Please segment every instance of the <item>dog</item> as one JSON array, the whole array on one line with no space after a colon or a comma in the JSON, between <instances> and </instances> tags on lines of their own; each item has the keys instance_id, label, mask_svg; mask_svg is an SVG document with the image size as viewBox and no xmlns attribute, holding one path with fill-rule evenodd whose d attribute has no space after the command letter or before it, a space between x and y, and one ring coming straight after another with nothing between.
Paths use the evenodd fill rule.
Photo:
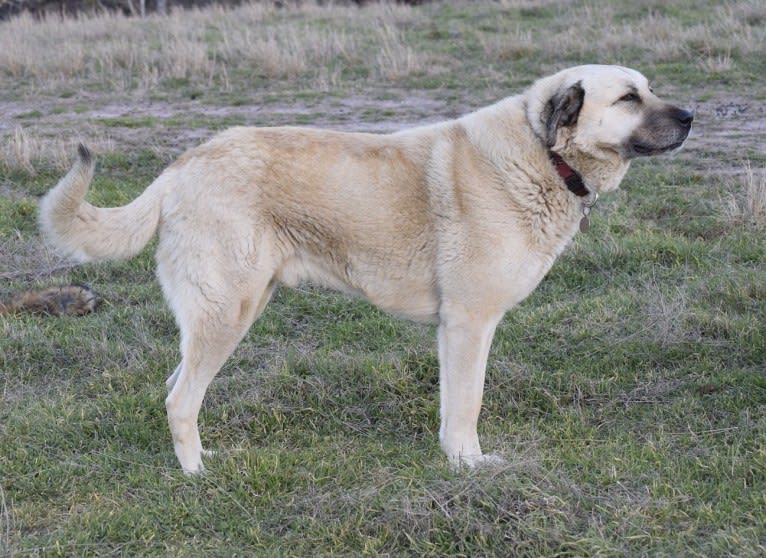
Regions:
<instances>
[{"instance_id":1,"label":"dog","mask_svg":"<svg viewBox=\"0 0 766 558\"><path fill-rule=\"evenodd\" d=\"M505 312L530 295L580 228L587 226L587 212L598 194L617 189L633 158L661 154L679 148L690 133L693 113L656 98L645 77L635 70L617 66L587 65L566 69L535 82L526 91L454 120L388 134L347 133L290 127L266 128L235 127L180 156L136 199L122 208L96 208L84 200L94 173L94 160L83 145L71 170L40 202L39 227L53 247L82 262L128 258L138 253L158 232L157 275L180 330L182 360L168 379L166 407L175 453L185 473L202 472L204 455L197 424L199 410L208 385L262 311L277 285L295 286L307 281L362 297L387 312L420 321L437 323L440 391L440 444L452 464L475 466L494 458L482 454L477 431L488 354L495 329Z\"/></svg>"}]
</instances>

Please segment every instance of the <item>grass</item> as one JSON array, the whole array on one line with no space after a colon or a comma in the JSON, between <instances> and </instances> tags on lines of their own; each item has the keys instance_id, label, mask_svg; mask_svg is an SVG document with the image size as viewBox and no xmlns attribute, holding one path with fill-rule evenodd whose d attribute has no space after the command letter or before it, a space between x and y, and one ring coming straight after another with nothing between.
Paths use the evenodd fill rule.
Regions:
<instances>
[{"instance_id":1,"label":"grass","mask_svg":"<svg viewBox=\"0 0 766 558\"><path fill-rule=\"evenodd\" d=\"M89 283L104 300L96 313L84 318L0 317L0 556L174 555L182 556L762 556L766 550L766 374L766 261L762 137L765 121L754 108L763 98L766 64L761 53L766 15L762 2L663 2L453 2L414 7L387 5L217 8L142 20L105 15L73 21L17 19L0 25L0 296L73 280ZM178 334L154 277L153 245L129 262L71 267L42 246L35 225L36 200L62 175L81 137L99 154L92 200L103 205L122 204L136 196L180 150L227 124L306 124L353 129L447 118L519 90L536 77L565 65L595 61L633 65L655 79L658 93L697 107L696 130L682 154L634 163L620 191L602 198L592 214L590 234L578 236L535 293L502 321L492 347L480 431L485 450L505 457L505 466L473 472L449 470L438 447L438 368L433 328L393 319L362 302L317 289L281 290L211 386L199 420L205 445L219 452L199 479L183 476L172 452L164 411L164 380L177 363Z\"/></svg>"}]
</instances>

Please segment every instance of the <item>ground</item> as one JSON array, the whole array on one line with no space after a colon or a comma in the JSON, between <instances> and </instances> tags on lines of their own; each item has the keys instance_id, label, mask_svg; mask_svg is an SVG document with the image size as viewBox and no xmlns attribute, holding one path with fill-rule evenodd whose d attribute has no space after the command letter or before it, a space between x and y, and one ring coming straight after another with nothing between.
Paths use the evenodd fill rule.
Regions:
<instances>
[{"instance_id":1,"label":"ground","mask_svg":"<svg viewBox=\"0 0 766 558\"><path fill-rule=\"evenodd\" d=\"M277 7L261 2L230 11L217 8L143 20L108 16L72 21L22 19L0 24L0 296L75 280L90 284L104 302L85 318L0 317L0 555L349 556L763 556L766 549L763 511L766 507L766 116L763 52L766 6L753 0L637 2L444 1L413 8L387 2L350 10L342 6ZM218 454L207 460L208 474L191 480L178 470L164 413L165 379L178 363L178 332L154 276L153 244L130 261L72 267L42 246L35 222L37 200L63 175L83 140L98 157L91 201L108 207L129 202L181 152L232 125L297 125L381 133L453 118L526 88L534 79L563 67L596 61L634 66L650 77L659 96L696 111L693 132L681 152L634 162L620 190L602 198L591 214L591 232L577 236L533 295L500 322L490 357L480 428L484 449L506 458L504 467L474 472L449 470L438 446L438 362L433 328L392 318L355 299L314 288L281 289L210 387L200 418L203 443Z\"/></svg>"}]
</instances>

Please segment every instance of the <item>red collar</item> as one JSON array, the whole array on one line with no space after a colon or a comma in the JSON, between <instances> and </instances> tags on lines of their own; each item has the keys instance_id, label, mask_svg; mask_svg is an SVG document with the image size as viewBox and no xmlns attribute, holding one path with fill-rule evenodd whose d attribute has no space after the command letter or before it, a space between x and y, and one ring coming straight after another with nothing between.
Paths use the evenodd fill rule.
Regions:
<instances>
[{"instance_id":1,"label":"red collar","mask_svg":"<svg viewBox=\"0 0 766 558\"><path fill-rule=\"evenodd\" d=\"M569 166L560 155L551 151L549 155L556 168L558 173L564 180L569 190L579 197L584 197L589 196L590 192L585 185L580 174Z\"/></svg>"}]
</instances>

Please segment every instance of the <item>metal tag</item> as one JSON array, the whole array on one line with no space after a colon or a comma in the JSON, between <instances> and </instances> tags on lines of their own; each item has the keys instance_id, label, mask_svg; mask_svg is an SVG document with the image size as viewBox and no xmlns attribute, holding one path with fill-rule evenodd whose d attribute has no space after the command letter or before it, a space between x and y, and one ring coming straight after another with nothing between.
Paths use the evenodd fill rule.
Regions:
<instances>
[{"instance_id":1,"label":"metal tag","mask_svg":"<svg viewBox=\"0 0 766 558\"><path fill-rule=\"evenodd\" d=\"M588 215L583 215L579 225L579 229L581 233L586 233L588 232L590 227Z\"/></svg>"},{"instance_id":2,"label":"metal tag","mask_svg":"<svg viewBox=\"0 0 766 558\"><path fill-rule=\"evenodd\" d=\"M590 226L589 219L589 215L592 204L587 205L583 205L582 212L582 217L579 225L579 229L581 233L588 233Z\"/></svg>"}]
</instances>

